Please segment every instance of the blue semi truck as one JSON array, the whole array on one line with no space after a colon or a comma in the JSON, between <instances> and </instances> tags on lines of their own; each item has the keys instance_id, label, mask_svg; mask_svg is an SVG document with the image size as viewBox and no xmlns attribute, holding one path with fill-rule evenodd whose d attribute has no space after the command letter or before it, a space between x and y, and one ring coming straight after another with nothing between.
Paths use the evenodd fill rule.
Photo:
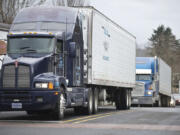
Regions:
<instances>
[{"instance_id":1,"label":"blue semi truck","mask_svg":"<svg viewBox=\"0 0 180 135\"><path fill-rule=\"evenodd\" d=\"M55 119L62 119L64 116L64 110L67 108L74 108L75 113L83 113L90 114L98 112L98 101L108 101L115 102L117 110L124 109L129 109L131 105L131 92L135 86L135 60L136 40L134 36L122 28L107 17L92 7L79 7L75 8L61 7L35 7L33 8L27 8L18 13L14 20L8 35L7 44L7 55L4 57L2 65L0 83L0 111L15 111L22 110L27 111L28 114L47 114Z\"/></svg>"},{"instance_id":2,"label":"blue semi truck","mask_svg":"<svg viewBox=\"0 0 180 135\"><path fill-rule=\"evenodd\" d=\"M155 57L136 57L136 87L134 91L132 93L132 104L135 105L143 105L162 106L170 106L171 94L171 67L166 64L161 58Z\"/></svg>"}]
</instances>

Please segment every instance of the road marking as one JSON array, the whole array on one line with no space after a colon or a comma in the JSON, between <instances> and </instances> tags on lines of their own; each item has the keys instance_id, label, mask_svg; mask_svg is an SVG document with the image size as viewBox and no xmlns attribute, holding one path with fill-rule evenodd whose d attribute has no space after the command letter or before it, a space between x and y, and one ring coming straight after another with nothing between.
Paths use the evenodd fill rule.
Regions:
<instances>
[{"instance_id":1,"label":"road marking","mask_svg":"<svg viewBox=\"0 0 180 135\"><path fill-rule=\"evenodd\" d=\"M88 116L77 118L63 121L63 123L66 123L76 121L85 119L92 118L99 116L109 115L115 113L113 112L110 113L100 114Z\"/></svg>"},{"instance_id":2,"label":"road marking","mask_svg":"<svg viewBox=\"0 0 180 135\"><path fill-rule=\"evenodd\" d=\"M63 123L72 123L76 124L89 121L101 118L113 115L114 114L122 114L130 112L133 112L135 110L126 110L124 111L112 112L100 114L88 116L86 117L77 118L69 120L63 121Z\"/></svg>"},{"instance_id":3,"label":"road marking","mask_svg":"<svg viewBox=\"0 0 180 135\"><path fill-rule=\"evenodd\" d=\"M101 118L109 116L111 116L110 113L109 115L105 115L98 117L87 119L76 122L73 122L73 124L79 124L80 123L89 121Z\"/></svg>"}]
</instances>

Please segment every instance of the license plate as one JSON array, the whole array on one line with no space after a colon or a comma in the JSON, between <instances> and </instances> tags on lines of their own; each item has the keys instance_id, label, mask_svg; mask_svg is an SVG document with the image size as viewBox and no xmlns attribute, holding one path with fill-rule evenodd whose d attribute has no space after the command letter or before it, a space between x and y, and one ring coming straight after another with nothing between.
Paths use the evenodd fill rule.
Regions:
<instances>
[{"instance_id":1,"label":"license plate","mask_svg":"<svg viewBox=\"0 0 180 135\"><path fill-rule=\"evenodd\" d=\"M12 109L21 109L22 107L22 103L12 103Z\"/></svg>"}]
</instances>

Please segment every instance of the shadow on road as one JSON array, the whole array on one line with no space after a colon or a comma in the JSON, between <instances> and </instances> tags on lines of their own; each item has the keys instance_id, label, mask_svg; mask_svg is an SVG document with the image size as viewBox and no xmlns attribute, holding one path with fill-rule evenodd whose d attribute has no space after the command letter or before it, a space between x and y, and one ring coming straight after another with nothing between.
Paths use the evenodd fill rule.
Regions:
<instances>
[{"instance_id":1,"label":"shadow on road","mask_svg":"<svg viewBox=\"0 0 180 135\"><path fill-rule=\"evenodd\" d=\"M29 115L24 111L16 111L12 112L0 112L0 120L27 120L42 121L52 121L52 117L49 115L45 114L33 115ZM65 114L64 120L67 120L80 117L84 116L88 116L84 114L75 114L73 109L66 109ZM117 110L116 111L115 107L109 106L105 107L99 107L99 111L98 114L100 114L112 112L116 112Z\"/></svg>"}]
</instances>

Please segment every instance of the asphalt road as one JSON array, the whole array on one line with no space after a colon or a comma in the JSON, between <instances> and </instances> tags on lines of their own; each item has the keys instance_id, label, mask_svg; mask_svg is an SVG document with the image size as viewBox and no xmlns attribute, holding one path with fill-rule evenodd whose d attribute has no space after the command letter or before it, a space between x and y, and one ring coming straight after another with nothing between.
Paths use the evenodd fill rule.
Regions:
<instances>
[{"instance_id":1,"label":"asphalt road","mask_svg":"<svg viewBox=\"0 0 180 135\"><path fill-rule=\"evenodd\" d=\"M73 110L67 110L65 117L63 121L53 121L46 117L42 116L29 116L24 112L0 112L0 135L137 135L168 135L180 135L180 107L172 108L160 108L156 107L154 108L148 107L138 108L140 107L132 108L129 110L121 111L117 111L112 107L107 107L105 108L100 108L99 113L95 115L89 115L91 116L83 115L74 115Z\"/></svg>"}]
</instances>

